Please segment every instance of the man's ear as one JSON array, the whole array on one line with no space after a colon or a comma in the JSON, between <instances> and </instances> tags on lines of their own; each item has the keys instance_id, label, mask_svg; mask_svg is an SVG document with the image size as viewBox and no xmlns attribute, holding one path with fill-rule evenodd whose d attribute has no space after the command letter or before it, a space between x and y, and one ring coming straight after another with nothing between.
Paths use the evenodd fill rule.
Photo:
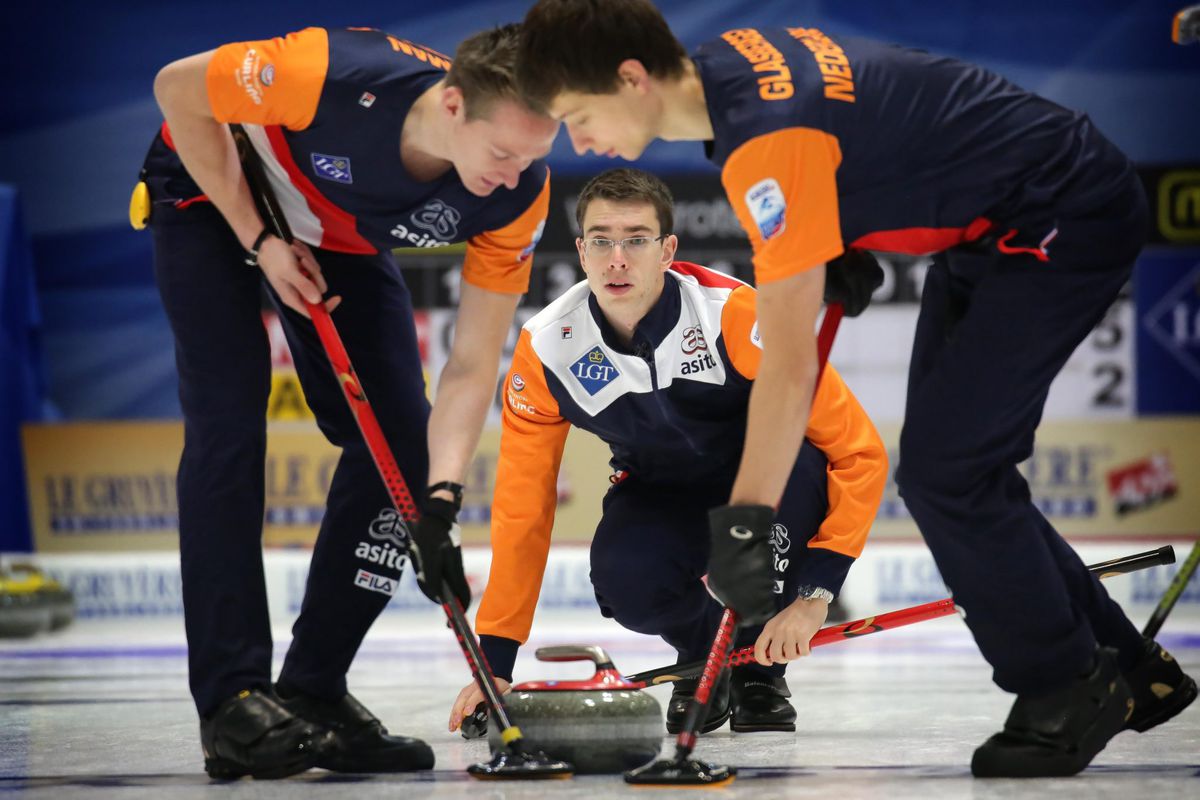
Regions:
<instances>
[{"instance_id":1,"label":"man's ear","mask_svg":"<svg viewBox=\"0 0 1200 800\"><path fill-rule=\"evenodd\" d=\"M460 88L456 86L452 86L443 88L440 105L443 111L452 117L465 116L465 98Z\"/></svg>"},{"instance_id":2,"label":"man's ear","mask_svg":"<svg viewBox=\"0 0 1200 800\"><path fill-rule=\"evenodd\" d=\"M636 59L625 59L618 67L618 85L627 85L643 95L649 88L649 74L642 62Z\"/></svg>"},{"instance_id":3,"label":"man's ear","mask_svg":"<svg viewBox=\"0 0 1200 800\"><path fill-rule=\"evenodd\" d=\"M664 271L669 268L674 261L678 246L678 236L671 234L664 239L662 251L662 259L661 266Z\"/></svg>"}]
</instances>

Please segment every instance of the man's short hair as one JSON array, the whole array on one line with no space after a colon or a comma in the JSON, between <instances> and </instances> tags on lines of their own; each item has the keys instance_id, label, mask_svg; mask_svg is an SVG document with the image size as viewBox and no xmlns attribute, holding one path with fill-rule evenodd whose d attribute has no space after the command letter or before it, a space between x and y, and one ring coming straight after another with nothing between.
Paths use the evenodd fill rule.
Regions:
<instances>
[{"instance_id":1,"label":"man's short hair","mask_svg":"<svg viewBox=\"0 0 1200 800\"><path fill-rule=\"evenodd\" d=\"M568 91L590 94L607 94L618 90L618 66L627 59L636 59L656 78L682 77L687 51L673 34L659 10L648 0L538 0L528 13L521 27L517 80L522 93L533 106L544 108L560 93Z\"/></svg>"},{"instance_id":2,"label":"man's short hair","mask_svg":"<svg viewBox=\"0 0 1200 800\"><path fill-rule=\"evenodd\" d=\"M660 227L659 234L673 234L673 196L664 182L652 174L635 168L614 168L606 171L592 178L581 190L575 212L577 224L582 234L587 208L593 200L606 200L614 202L642 202L650 204L655 210Z\"/></svg>"},{"instance_id":3,"label":"man's short hair","mask_svg":"<svg viewBox=\"0 0 1200 800\"><path fill-rule=\"evenodd\" d=\"M458 87L463 92L466 117L470 120L488 116L497 101L511 100L528 106L517 90L516 73L520 25L513 23L480 32L462 41L456 49L452 64L445 80L446 86Z\"/></svg>"}]
</instances>

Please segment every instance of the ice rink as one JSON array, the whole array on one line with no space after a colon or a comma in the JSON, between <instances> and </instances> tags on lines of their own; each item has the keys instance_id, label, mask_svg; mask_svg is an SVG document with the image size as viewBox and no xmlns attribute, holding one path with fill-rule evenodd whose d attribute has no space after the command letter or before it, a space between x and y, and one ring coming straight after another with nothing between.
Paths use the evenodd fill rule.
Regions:
<instances>
[{"instance_id":1,"label":"ice rink","mask_svg":"<svg viewBox=\"0 0 1200 800\"><path fill-rule=\"evenodd\" d=\"M82 619L66 630L29 640L0 642L0 793L41 798L329 797L334 798L600 798L652 794L669 790L626 787L619 776L578 776L568 781L483 783L468 777L463 768L488 757L486 742L466 740L445 730L450 703L470 675L452 637L431 607L428 614L385 616L366 641L350 677L351 690L395 732L421 736L432 744L438 761L433 772L379 776L343 775L316 770L282 781L210 782L203 772L195 713L187 689L183 622L173 618L134 623ZM704 794L760 800L779 797L862 798L1071 798L1194 797L1200 789L1200 703L1148 734L1121 733L1081 777L1050 781L983 781L971 779L967 768L973 748L1000 726L1011 699L996 689L962 622L949 618L824 647L789 670L789 681L800 716L798 733L733 734L726 728L701 738L696 755L741 768L736 782L721 790L670 790L668 796ZM588 612L559 612L540 616L534 633L536 644L583 642L604 645L625 674L672 662L671 651L655 640L627 633ZM1160 640L1193 675L1200 674L1200 621L1183 616L1169 621ZM517 665L517 679L587 676L591 664L538 664L528 647ZM276 629L276 658L286 649L288 630ZM657 686L652 692L664 703L670 688ZM674 740L664 732L664 749L670 753Z\"/></svg>"}]
</instances>

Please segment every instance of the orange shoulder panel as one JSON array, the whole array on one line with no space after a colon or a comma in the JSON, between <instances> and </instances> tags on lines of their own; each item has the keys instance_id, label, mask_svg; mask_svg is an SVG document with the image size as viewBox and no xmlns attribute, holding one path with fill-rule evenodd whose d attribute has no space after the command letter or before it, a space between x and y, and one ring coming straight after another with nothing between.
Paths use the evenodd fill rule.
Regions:
<instances>
[{"instance_id":1,"label":"orange shoulder panel","mask_svg":"<svg viewBox=\"0 0 1200 800\"><path fill-rule=\"evenodd\" d=\"M761 343L758 341L756 303L756 292L751 286L740 286L732 291L726 301L722 311L721 328L726 349L733 367L744 377L752 381L756 378L762 355Z\"/></svg>"},{"instance_id":2,"label":"orange shoulder panel","mask_svg":"<svg viewBox=\"0 0 1200 800\"><path fill-rule=\"evenodd\" d=\"M833 135L816 129L797 127L778 130L747 140L728 157L722 172L722 181L729 200L753 247L756 281L760 284L785 278L824 263L842 253L844 249L840 228L836 176L841 160L840 144Z\"/></svg>"},{"instance_id":3,"label":"orange shoulder panel","mask_svg":"<svg viewBox=\"0 0 1200 800\"><path fill-rule=\"evenodd\" d=\"M548 169L545 182L536 199L519 217L505 227L483 233L471 238L467 245L463 268L463 279L477 287L501 293L522 294L528 290L533 250L541 234L548 214L550 190L550 178Z\"/></svg>"},{"instance_id":4,"label":"orange shoulder panel","mask_svg":"<svg viewBox=\"0 0 1200 800\"><path fill-rule=\"evenodd\" d=\"M209 103L218 122L284 126L292 130L302 130L312 123L327 75L329 59L328 32L321 28L309 28L282 38L227 44L216 49L208 66L206 76Z\"/></svg>"},{"instance_id":5,"label":"orange shoulder panel","mask_svg":"<svg viewBox=\"0 0 1200 800\"><path fill-rule=\"evenodd\" d=\"M544 368L533 350L529 331L522 330L505 383L505 401L502 413L502 433L493 500L491 528L492 560L489 577L476 619L478 633L499 636L524 643L528 639L546 565L557 500L557 477L570 424L560 416L558 407L546 384Z\"/></svg>"},{"instance_id":6,"label":"orange shoulder panel","mask_svg":"<svg viewBox=\"0 0 1200 800\"><path fill-rule=\"evenodd\" d=\"M829 461L828 480L829 512L809 546L828 549L856 559L860 555L880 505L887 476L888 466L886 450L874 425L834 367L827 363L814 399L806 437L825 454Z\"/></svg>"}]
</instances>

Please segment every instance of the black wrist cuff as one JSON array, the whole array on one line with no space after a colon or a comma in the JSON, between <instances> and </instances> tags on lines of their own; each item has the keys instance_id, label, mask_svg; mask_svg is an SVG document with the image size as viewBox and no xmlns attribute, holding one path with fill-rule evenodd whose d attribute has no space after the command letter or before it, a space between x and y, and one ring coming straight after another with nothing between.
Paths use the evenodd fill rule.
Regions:
<instances>
[{"instance_id":1,"label":"black wrist cuff","mask_svg":"<svg viewBox=\"0 0 1200 800\"><path fill-rule=\"evenodd\" d=\"M247 256L245 260L246 265L256 267L259 265L258 258L260 249L267 238L274 234L265 226L247 252Z\"/></svg>"},{"instance_id":2,"label":"black wrist cuff","mask_svg":"<svg viewBox=\"0 0 1200 800\"><path fill-rule=\"evenodd\" d=\"M454 501L455 511L461 510L465 485L450 481L442 481L428 486L426 495L428 499L434 499L430 497L435 491L448 491L453 495Z\"/></svg>"}]
</instances>

